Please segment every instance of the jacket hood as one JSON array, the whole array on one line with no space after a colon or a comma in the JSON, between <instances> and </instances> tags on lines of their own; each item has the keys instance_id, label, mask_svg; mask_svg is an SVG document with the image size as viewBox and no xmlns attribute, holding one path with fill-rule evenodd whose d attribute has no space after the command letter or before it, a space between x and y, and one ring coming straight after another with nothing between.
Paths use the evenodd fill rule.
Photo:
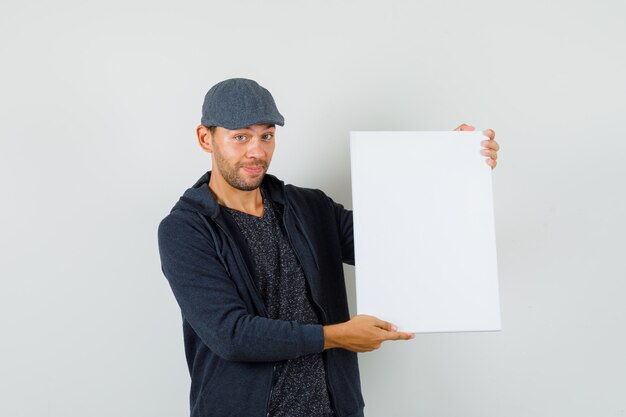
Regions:
<instances>
[{"instance_id":1,"label":"jacket hood","mask_svg":"<svg viewBox=\"0 0 626 417\"><path fill-rule=\"evenodd\" d=\"M178 210L189 210L196 211L214 218L220 213L220 207L208 186L211 174L211 171L207 171L191 187L186 190L172 209L171 212ZM280 204L284 204L284 182L272 175L266 173L260 186L265 188L273 201Z\"/></svg>"}]
</instances>

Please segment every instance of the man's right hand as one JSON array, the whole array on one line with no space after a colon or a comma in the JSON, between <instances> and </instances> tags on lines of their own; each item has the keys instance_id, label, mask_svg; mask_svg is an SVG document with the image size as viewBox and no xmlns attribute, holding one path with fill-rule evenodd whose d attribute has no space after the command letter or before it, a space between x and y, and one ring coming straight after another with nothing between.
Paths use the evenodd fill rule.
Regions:
<instances>
[{"instance_id":1,"label":"man's right hand","mask_svg":"<svg viewBox=\"0 0 626 417\"><path fill-rule=\"evenodd\" d=\"M384 341L391 340L407 340L415 338L415 334L397 331L397 326L372 316L364 315L357 315L347 322L331 325L323 326L324 336L324 349L337 348L341 348L356 352L368 352L379 348Z\"/></svg>"}]
</instances>

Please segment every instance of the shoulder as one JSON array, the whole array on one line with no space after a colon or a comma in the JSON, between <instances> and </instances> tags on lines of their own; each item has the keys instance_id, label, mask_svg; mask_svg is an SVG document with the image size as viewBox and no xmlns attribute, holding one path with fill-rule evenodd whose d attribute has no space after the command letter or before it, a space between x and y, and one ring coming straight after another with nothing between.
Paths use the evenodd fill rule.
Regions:
<instances>
[{"instance_id":1,"label":"shoulder","mask_svg":"<svg viewBox=\"0 0 626 417\"><path fill-rule=\"evenodd\" d=\"M167 216L160 221L158 228L158 241L160 247L175 245L188 245L199 241L205 244L207 243L212 244L210 227L206 219L203 219L201 214L193 210L175 209L170 212Z\"/></svg>"},{"instance_id":2,"label":"shoulder","mask_svg":"<svg viewBox=\"0 0 626 417\"><path fill-rule=\"evenodd\" d=\"M320 189L305 188L291 185L287 185L285 188L286 202L301 220L309 222L321 228L323 224L335 224L338 213L337 207L341 207L341 205L336 203Z\"/></svg>"},{"instance_id":3,"label":"shoulder","mask_svg":"<svg viewBox=\"0 0 626 417\"><path fill-rule=\"evenodd\" d=\"M285 186L285 193L288 200L295 205L309 205L329 207L332 201L322 190L302 187L289 184Z\"/></svg>"}]
</instances>

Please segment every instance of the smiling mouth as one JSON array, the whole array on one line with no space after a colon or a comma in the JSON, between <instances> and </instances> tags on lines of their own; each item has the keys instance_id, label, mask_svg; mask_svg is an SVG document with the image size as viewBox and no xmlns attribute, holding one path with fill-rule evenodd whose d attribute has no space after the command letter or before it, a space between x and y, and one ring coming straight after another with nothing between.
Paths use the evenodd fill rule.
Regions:
<instances>
[{"instance_id":1,"label":"smiling mouth","mask_svg":"<svg viewBox=\"0 0 626 417\"><path fill-rule=\"evenodd\" d=\"M265 166L263 165L250 165L246 166L242 166L241 168L243 168L246 172L254 174L262 173L265 169Z\"/></svg>"}]
</instances>

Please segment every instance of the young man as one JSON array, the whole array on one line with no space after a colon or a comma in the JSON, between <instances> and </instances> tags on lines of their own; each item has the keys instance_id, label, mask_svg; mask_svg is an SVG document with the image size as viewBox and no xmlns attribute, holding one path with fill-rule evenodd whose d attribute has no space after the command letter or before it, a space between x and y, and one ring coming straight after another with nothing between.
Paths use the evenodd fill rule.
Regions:
<instances>
[{"instance_id":1,"label":"young man","mask_svg":"<svg viewBox=\"0 0 626 417\"><path fill-rule=\"evenodd\" d=\"M356 353L377 349L384 341L412 339L412 334L397 331L394 325L374 317L361 315L350 319L343 274L343 262L354 264L352 213L320 191L287 185L267 172L274 151L276 126L285 123L270 93L251 79L228 79L213 86L206 95L197 135L201 148L211 154L213 168L189 188L159 226L158 236L162 267L182 312L186 355L191 377L191 417L225 416L258 417L273 416L313 417L320 416L354 417L364 415ZM494 167L498 148L493 131L488 131L490 139L483 143L488 164ZM461 125L458 130L473 130L471 126Z\"/></svg>"}]
</instances>

